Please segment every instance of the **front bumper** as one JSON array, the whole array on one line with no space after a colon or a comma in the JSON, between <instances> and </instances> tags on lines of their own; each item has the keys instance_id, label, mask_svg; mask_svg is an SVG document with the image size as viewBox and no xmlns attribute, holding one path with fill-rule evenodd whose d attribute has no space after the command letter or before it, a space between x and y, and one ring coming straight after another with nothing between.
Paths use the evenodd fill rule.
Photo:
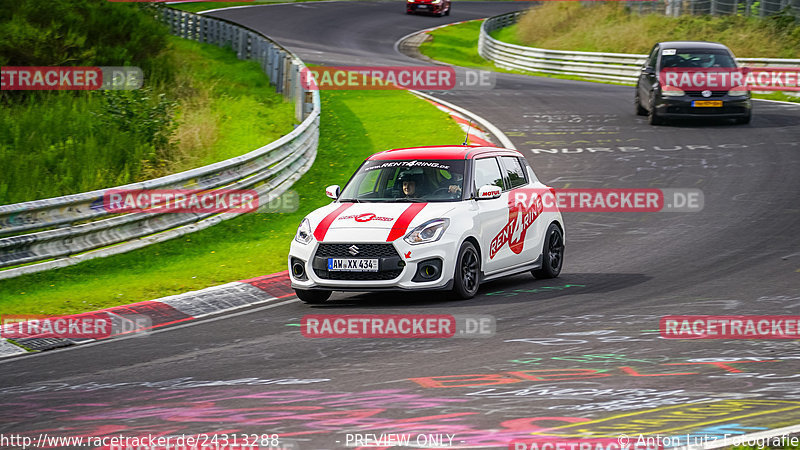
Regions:
<instances>
[{"instance_id":1,"label":"front bumper","mask_svg":"<svg viewBox=\"0 0 800 450\"><path fill-rule=\"evenodd\" d=\"M325 241L322 248L317 240L305 245L292 240L288 261L292 287L296 289L316 289L346 291L407 290L438 290L451 289L455 266L453 255L458 254L457 242L448 240L443 236L440 240L429 244L409 245L402 238L390 243L385 241L361 239L349 241ZM343 272L326 270L328 257L345 258L362 257L379 259L379 272ZM435 259L442 260L440 275L431 281L419 281L418 273L421 263ZM363 249L373 246L388 246L395 251L394 256L382 250L371 254L353 256L348 254L340 254L342 248L346 249L353 245L359 246ZM304 277L298 277L292 269L293 260L302 264L304 269Z\"/></svg>"},{"instance_id":2,"label":"front bumper","mask_svg":"<svg viewBox=\"0 0 800 450\"><path fill-rule=\"evenodd\" d=\"M442 12L444 8L444 2L441 2L437 4L427 3L407 3L407 11L414 13L435 13L437 14Z\"/></svg>"},{"instance_id":3,"label":"front bumper","mask_svg":"<svg viewBox=\"0 0 800 450\"><path fill-rule=\"evenodd\" d=\"M726 96L708 98L684 96L680 97L663 97L656 103L656 111L658 115L667 118L704 118L708 117L719 118L742 118L750 116L752 107L750 98L736 97ZM693 101L722 101L722 107L700 107L692 106Z\"/></svg>"}]
</instances>

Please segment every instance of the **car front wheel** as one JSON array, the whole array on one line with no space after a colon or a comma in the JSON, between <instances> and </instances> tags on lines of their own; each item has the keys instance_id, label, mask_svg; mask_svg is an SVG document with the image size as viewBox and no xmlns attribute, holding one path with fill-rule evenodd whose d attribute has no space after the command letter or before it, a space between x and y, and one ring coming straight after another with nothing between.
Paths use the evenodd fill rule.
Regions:
<instances>
[{"instance_id":1,"label":"car front wheel","mask_svg":"<svg viewBox=\"0 0 800 450\"><path fill-rule=\"evenodd\" d=\"M664 123L664 119L657 114L655 102L654 94L651 94L649 104L650 109L648 113L648 123L651 125L660 125Z\"/></svg>"},{"instance_id":2,"label":"car front wheel","mask_svg":"<svg viewBox=\"0 0 800 450\"><path fill-rule=\"evenodd\" d=\"M564 243L563 234L558 226L553 222L548 228L544 244L542 255L542 267L532 271L533 276L538 279L557 278L563 265L564 249Z\"/></svg>"},{"instance_id":3,"label":"car front wheel","mask_svg":"<svg viewBox=\"0 0 800 450\"><path fill-rule=\"evenodd\" d=\"M474 297L478 290L480 282L480 258L478 252L473 244L467 241L463 243L459 252L456 263L453 292L456 297L460 299L468 299Z\"/></svg>"},{"instance_id":4,"label":"car front wheel","mask_svg":"<svg viewBox=\"0 0 800 450\"><path fill-rule=\"evenodd\" d=\"M647 122L651 125L664 125L664 118L658 115L658 113L656 110L656 103L655 94L650 94L650 111L647 112Z\"/></svg>"},{"instance_id":5,"label":"car front wheel","mask_svg":"<svg viewBox=\"0 0 800 450\"><path fill-rule=\"evenodd\" d=\"M319 290L311 290L295 289L295 292L298 298L302 301L309 304L320 304L324 303L331 295L333 291Z\"/></svg>"},{"instance_id":6,"label":"car front wheel","mask_svg":"<svg viewBox=\"0 0 800 450\"><path fill-rule=\"evenodd\" d=\"M642 106L639 94L639 89L637 85L635 97L634 101L636 110L636 114L640 116L644 116L648 115L648 111L643 107Z\"/></svg>"}]
</instances>

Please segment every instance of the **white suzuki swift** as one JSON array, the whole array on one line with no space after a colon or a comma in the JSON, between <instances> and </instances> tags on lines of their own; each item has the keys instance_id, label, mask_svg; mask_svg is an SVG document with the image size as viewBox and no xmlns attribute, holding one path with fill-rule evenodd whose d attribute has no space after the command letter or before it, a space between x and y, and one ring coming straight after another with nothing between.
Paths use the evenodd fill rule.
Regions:
<instances>
[{"instance_id":1,"label":"white suzuki swift","mask_svg":"<svg viewBox=\"0 0 800 450\"><path fill-rule=\"evenodd\" d=\"M563 262L565 240L563 220L555 202L543 202L543 193L554 195L553 190L539 181L523 156L518 151L489 147L459 146L438 146L388 150L373 155L366 160L342 190L336 185L326 188L326 194L336 201L314 211L301 221L291 247L288 260L292 286L301 300L308 303L323 303L335 291L422 290L450 290L460 299L475 296L481 282L530 270L536 278L551 278L559 275Z\"/></svg>"}]
</instances>

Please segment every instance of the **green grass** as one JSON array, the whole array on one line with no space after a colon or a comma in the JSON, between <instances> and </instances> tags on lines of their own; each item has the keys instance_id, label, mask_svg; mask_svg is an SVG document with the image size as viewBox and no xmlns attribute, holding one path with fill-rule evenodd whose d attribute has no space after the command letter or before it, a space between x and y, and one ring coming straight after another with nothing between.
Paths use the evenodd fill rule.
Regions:
<instances>
[{"instance_id":1,"label":"green grass","mask_svg":"<svg viewBox=\"0 0 800 450\"><path fill-rule=\"evenodd\" d=\"M482 58L477 52L478 38L483 20L474 20L463 23L439 28L428 33L432 38L422 43L419 49L421 53L433 59L458 66L482 69L494 69L495 67L493 63Z\"/></svg>"},{"instance_id":2,"label":"green grass","mask_svg":"<svg viewBox=\"0 0 800 450\"><path fill-rule=\"evenodd\" d=\"M503 72L546 77L551 78L597 82L609 84L625 85L630 84L611 81L604 81L569 75L563 75L538 72L515 70L509 70L498 67L491 61L485 60L479 55L477 46L482 20L478 20L439 28L428 33L433 38L425 42L420 46L420 52L424 55L436 60L449 64L466 67ZM507 27L491 33L495 39L522 45L518 39L510 39L516 35L516 29L512 27ZM793 96L782 92L774 92L767 94L753 94L754 98L796 102L800 102L800 97ZM621 52L619 49L611 52Z\"/></svg>"},{"instance_id":3,"label":"green grass","mask_svg":"<svg viewBox=\"0 0 800 450\"><path fill-rule=\"evenodd\" d=\"M174 89L184 99L180 117L181 125L176 132L179 149L177 159L171 171L183 170L231 158L256 149L290 132L297 121L294 117L294 105L277 93L258 62L239 60L229 48L222 48L208 44L201 44L179 38L173 38L180 69Z\"/></svg>"},{"instance_id":4,"label":"green grass","mask_svg":"<svg viewBox=\"0 0 800 450\"><path fill-rule=\"evenodd\" d=\"M234 157L261 146L292 130L294 122L294 107L274 91L257 62L238 60L232 51L169 36L168 56L176 69L170 81L146 80L145 89L132 91L39 92L3 105L0 112L0 166L4 168L0 182L0 205L89 191L144 180Z\"/></svg>"},{"instance_id":5,"label":"green grass","mask_svg":"<svg viewBox=\"0 0 800 450\"><path fill-rule=\"evenodd\" d=\"M800 27L792 17L785 15L777 15L765 18L737 16L693 16L667 17L661 14L641 14L631 13L620 2L598 2L584 6L577 2L546 2L541 6L532 8L522 16L516 25L500 31L501 40L521 45L551 49L597 52L648 53L655 42L675 40L691 40L714 41L724 43L739 57L800 58Z\"/></svg>"},{"instance_id":6,"label":"green grass","mask_svg":"<svg viewBox=\"0 0 800 450\"><path fill-rule=\"evenodd\" d=\"M0 110L0 167L4 168L0 182L0 205L80 192L132 182L142 175L142 164L154 151L147 139L129 130L120 130L116 127L104 126L99 116L106 105L102 94L90 93L75 97L72 93L54 92L24 99L22 104L4 105Z\"/></svg>"},{"instance_id":7,"label":"green grass","mask_svg":"<svg viewBox=\"0 0 800 450\"><path fill-rule=\"evenodd\" d=\"M496 39L501 41L519 45L525 45L520 42L517 37L518 29L516 25L512 25L512 26L501 28L494 31L489 34Z\"/></svg>"},{"instance_id":8,"label":"green grass","mask_svg":"<svg viewBox=\"0 0 800 450\"><path fill-rule=\"evenodd\" d=\"M299 222L310 211L329 202L324 193L325 186L333 184L343 185L365 157L377 151L396 147L461 143L463 132L447 115L426 102L402 91L322 91L321 137L317 159L310 171L294 185L300 199L298 212L289 214L247 214L188 236L124 254L85 262L75 266L0 281L0 312L7 314L67 314L142 301L285 270L289 245Z\"/></svg>"}]
</instances>

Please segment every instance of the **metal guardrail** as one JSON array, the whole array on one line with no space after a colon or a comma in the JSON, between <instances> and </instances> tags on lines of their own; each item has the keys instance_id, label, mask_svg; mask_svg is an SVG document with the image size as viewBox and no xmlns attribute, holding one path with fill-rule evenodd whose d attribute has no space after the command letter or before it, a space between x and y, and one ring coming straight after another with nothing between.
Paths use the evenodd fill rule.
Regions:
<instances>
[{"instance_id":1,"label":"metal guardrail","mask_svg":"<svg viewBox=\"0 0 800 450\"><path fill-rule=\"evenodd\" d=\"M578 76L591 79L607 80L635 84L638 78L640 70L648 55L640 54L606 53L552 50L521 46L500 41L490 36L493 31L515 24L523 13L518 11L488 18L482 24L479 37L478 52L485 59L494 61L497 66L506 69ZM800 65L800 59L752 58L736 58L740 64L753 67L792 66Z\"/></svg>"},{"instance_id":2,"label":"metal guardrail","mask_svg":"<svg viewBox=\"0 0 800 450\"><path fill-rule=\"evenodd\" d=\"M568 75L622 82L635 82L640 68L648 55L585 52L550 50L522 46L499 41L491 36L491 32L515 24L523 12L518 11L489 18L484 21L481 28L478 46L479 54L485 59L494 61L497 66L508 69Z\"/></svg>"},{"instance_id":3,"label":"metal guardrail","mask_svg":"<svg viewBox=\"0 0 800 450\"><path fill-rule=\"evenodd\" d=\"M159 178L133 184L60 197L0 206L0 267L20 266L0 271L0 279L70 265L85 260L120 253L177 237L211 226L242 213L153 213L109 214L102 203L105 191L124 189L254 189L259 195L259 204L263 205L280 196L310 168L316 156L319 134L320 99L317 90L304 90L300 78L304 63L289 51L262 34L225 20L164 8L163 13L172 33L181 37L224 47L232 47L240 59L252 59L258 61L274 86L285 98L294 100L296 117L300 123L294 130L275 141L243 155L206 166Z\"/></svg>"}]
</instances>

